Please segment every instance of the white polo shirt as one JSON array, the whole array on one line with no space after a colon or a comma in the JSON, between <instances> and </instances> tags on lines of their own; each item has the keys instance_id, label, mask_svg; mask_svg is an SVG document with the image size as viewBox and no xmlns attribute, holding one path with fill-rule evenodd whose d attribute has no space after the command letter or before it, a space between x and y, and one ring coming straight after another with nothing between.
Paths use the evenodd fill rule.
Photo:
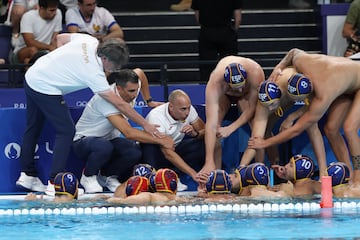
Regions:
<instances>
[{"instance_id":1,"label":"white polo shirt","mask_svg":"<svg viewBox=\"0 0 360 240\"><path fill-rule=\"evenodd\" d=\"M86 22L80 11L78 7L70 9L66 11L65 18L67 27L72 26L77 26L80 32L86 32L92 35L96 35L97 34L102 35L106 35L113 24L116 24L115 18L113 16L108 10L102 7L95 7L95 9L91 19L89 22Z\"/></svg>"},{"instance_id":2,"label":"white polo shirt","mask_svg":"<svg viewBox=\"0 0 360 240\"><path fill-rule=\"evenodd\" d=\"M120 136L120 131L115 128L112 124L107 118L108 116L122 114L125 119L128 118L124 115L116 108L113 105L97 94L95 94L90 100L87 104L80 118L76 124L76 133L74 138L74 142L84 136L102 137L108 140L113 139ZM115 83L111 85L111 89L119 96ZM135 99L129 105L134 106ZM139 94L140 88L140 83L138 92Z\"/></svg>"},{"instance_id":3,"label":"white polo shirt","mask_svg":"<svg viewBox=\"0 0 360 240\"><path fill-rule=\"evenodd\" d=\"M75 34L71 34L71 41L38 59L27 71L25 75L26 83L34 90L41 93L49 95L64 95L88 87L95 93L109 90L110 88L106 78L101 59L97 56L96 52L99 41L91 35L74 33Z\"/></svg>"},{"instance_id":4,"label":"white polo shirt","mask_svg":"<svg viewBox=\"0 0 360 240\"><path fill-rule=\"evenodd\" d=\"M150 111L146 118L150 123L159 125L161 127L158 127L159 132L163 133L171 137L174 141L176 145L180 143L184 138L185 134L181 132L182 128L186 125L189 125L195 122L198 118L198 114L193 106L190 107L190 113L183 123L183 121L179 121L174 119L170 116L168 107L170 103L166 103L155 108Z\"/></svg>"}]
</instances>

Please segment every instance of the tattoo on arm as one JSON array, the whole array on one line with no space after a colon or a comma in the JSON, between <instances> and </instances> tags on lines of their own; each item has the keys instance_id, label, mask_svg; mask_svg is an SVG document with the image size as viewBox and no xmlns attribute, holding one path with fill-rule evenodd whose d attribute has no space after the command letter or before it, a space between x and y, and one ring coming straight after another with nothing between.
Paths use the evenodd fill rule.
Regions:
<instances>
[{"instance_id":1,"label":"tattoo on arm","mask_svg":"<svg viewBox=\"0 0 360 240\"><path fill-rule=\"evenodd\" d=\"M360 170L360 155L356 155L358 156L352 156L352 161L354 169L355 170Z\"/></svg>"}]
</instances>

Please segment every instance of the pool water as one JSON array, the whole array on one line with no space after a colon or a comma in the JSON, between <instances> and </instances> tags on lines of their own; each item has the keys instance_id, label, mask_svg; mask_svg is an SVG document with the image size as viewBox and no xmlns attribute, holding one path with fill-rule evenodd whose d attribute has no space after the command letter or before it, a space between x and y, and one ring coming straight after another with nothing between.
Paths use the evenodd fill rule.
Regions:
<instances>
[{"instance_id":1,"label":"pool water","mask_svg":"<svg viewBox=\"0 0 360 240\"><path fill-rule=\"evenodd\" d=\"M35 239L39 240L46 239L141 239L149 240L154 239L222 239L342 239L353 239L360 238L360 208L346 207L348 208L312 209L303 210L293 209L282 210L228 211L217 211L181 213L143 213L71 214L40 214L0 215L0 239ZM0 200L0 209L5 209L4 206L31 207L32 203Z\"/></svg>"}]
</instances>

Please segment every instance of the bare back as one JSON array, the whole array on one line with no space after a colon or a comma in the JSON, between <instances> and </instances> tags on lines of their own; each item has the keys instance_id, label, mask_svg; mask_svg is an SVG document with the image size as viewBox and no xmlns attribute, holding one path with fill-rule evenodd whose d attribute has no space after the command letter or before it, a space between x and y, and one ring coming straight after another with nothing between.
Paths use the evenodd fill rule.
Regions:
<instances>
[{"instance_id":1,"label":"bare back","mask_svg":"<svg viewBox=\"0 0 360 240\"><path fill-rule=\"evenodd\" d=\"M325 101L330 103L340 95L353 93L360 89L360 63L354 61L347 58L341 57L328 56L320 54L308 54L304 52L300 52L294 56L293 63L297 70L307 76L312 81L316 98L322 99L326 99Z\"/></svg>"}]
</instances>

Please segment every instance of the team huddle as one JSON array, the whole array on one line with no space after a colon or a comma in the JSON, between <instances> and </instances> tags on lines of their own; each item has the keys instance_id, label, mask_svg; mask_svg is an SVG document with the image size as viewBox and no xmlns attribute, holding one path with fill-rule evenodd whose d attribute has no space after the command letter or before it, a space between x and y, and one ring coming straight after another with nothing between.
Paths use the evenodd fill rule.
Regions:
<instances>
[{"instance_id":1,"label":"team huddle","mask_svg":"<svg viewBox=\"0 0 360 240\"><path fill-rule=\"evenodd\" d=\"M27 99L27 127L24 135L21 154L21 172L16 184L31 191L44 191L50 195L63 195L76 197L80 191L71 189L71 194L64 194L68 181L57 181L58 175L66 173L75 181L76 190L78 186L76 177L65 170L68 155L71 147L79 158L86 162L79 182L86 193L100 193L106 188L115 194L109 201L125 203L150 203L176 200L176 192L186 190L187 186L180 182L178 175L187 175L198 184L199 195L216 193L222 195L234 193L238 196L299 196L320 193L320 182L312 178L317 165L320 176L333 176L333 187L340 185L346 187L336 195L354 197L360 195L360 144L358 132L360 120L357 105L360 100L360 63L343 57L333 57L320 54L310 54L298 49L291 49L275 68L267 80L261 66L252 59L236 56L228 56L221 59L213 70L207 83L205 94L206 121L200 118L187 93L179 89L171 92L166 103L153 101L146 76L141 69L120 69L127 63L129 54L125 43L120 39L108 39L101 42L89 35L75 33L58 35L58 48L38 59L26 72L24 87ZM34 150L45 119L49 120L57 131L51 171L46 187L39 178L34 160ZM222 140L246 124L250 124L251 132L247 148L233 172L228 173L222 170ZM279 165L280 158L277 145L300 135L306 129L316 158L312 159L301 153L292 156L284 167ZM88 87L93 91L94 95L88 103L75 126L62 95ZM326 155L323 138L317 122L327 113L324 131L338 161L327 166ZM145 119L133 109L134 102L140 92L152 109ZM231 105L236 105L239 111L238 117L226 127L221 124ZM273 169L279 178L283 179L285 183L269 188L269 168ZM149 173L134 179L134 168L142 163L152 169ZM288 110L298 101L304 102L303 106L284 117ZM274 136L274 124L281 120L280 132ZM140 125L142 129L131 127L129 119ZM271 167L264 164L265 155L270 159ZM344 130L345 140L340 133Z\"/></svg>"}]
</instances>

